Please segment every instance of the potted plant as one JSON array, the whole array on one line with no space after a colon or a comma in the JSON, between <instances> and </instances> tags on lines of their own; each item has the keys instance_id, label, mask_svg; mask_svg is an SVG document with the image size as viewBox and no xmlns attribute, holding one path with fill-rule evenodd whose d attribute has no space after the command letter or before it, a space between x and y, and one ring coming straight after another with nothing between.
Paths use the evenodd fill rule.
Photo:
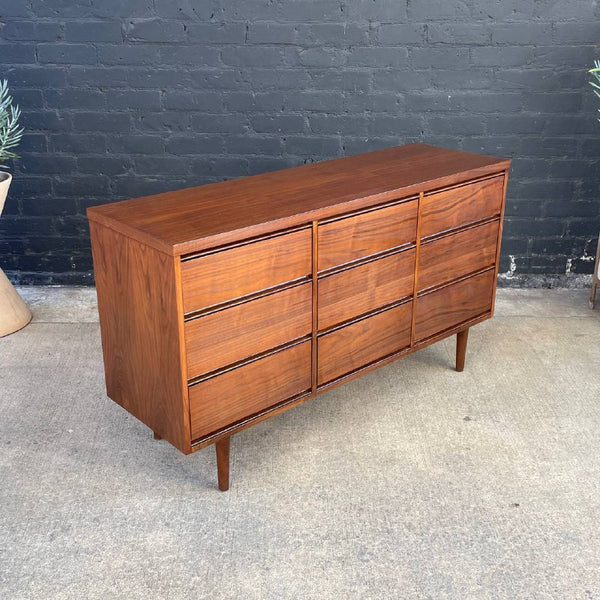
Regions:
<instances>
[{"instance_id":1,"label":"potted plant","mask_svg":"<svg viewBox=\"0 0 600 600\"><path fill-rule=\"evenodd\" d=\"M0 83L0 216L3 209L12 177L6 170L6 160L19 158L13 151L21 140L23 129L19 124L20 111L18 106L13 104L13 99L9 94L7 81L3 79ZM24 327L31 319L31 313L0 267L0 337L7 335Z\"/></svg>"}]
</instances>

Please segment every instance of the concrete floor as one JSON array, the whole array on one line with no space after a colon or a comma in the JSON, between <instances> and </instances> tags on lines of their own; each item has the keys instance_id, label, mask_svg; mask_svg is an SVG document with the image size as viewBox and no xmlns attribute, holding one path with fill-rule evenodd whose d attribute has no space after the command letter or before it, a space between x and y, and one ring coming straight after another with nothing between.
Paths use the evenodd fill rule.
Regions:
<instances>
[{"instance_id":1,"label":"concrete floor","mask_svg":"<svg viewBox=\"0 0 600 600\"><path fill-rule=\"evenodd\" d=\"M185 458L167 443L154 441L149 430L105 397L100 344L93 290L27 288L20 290L33 307L36 320L25 329L0 341L0 598L5 599L334 599L600 599L600 310L588 310L586 290L499 290L497 317L471 330L465 373L453 372L453 341L444 341L235 436L232 443L232 487L229 493L217 492L214 453L210 447Z\"/></svg>"}]
</instances>

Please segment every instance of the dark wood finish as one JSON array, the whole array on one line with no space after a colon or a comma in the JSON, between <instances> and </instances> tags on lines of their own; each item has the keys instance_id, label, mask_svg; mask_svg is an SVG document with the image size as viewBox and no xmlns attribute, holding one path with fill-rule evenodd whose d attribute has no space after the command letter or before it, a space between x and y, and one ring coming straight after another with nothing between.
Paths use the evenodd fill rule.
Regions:
<instances>
[{"instance_id":1,"label":"dark wood finish","mask_svg":"<svg viewBox=\"0 0 600 600\"><path fill-rule=\"evenodd\" d=\"M410 345L411 315L412 302L408 302L399 306L379 313L321 336L318 340L318 380L319 386L326 383L387 355L395 352Z\"/></svg>"},{"instance_id":2,"label":"dark wood finish","mask_svg":"<svg viewBox=\"0 0 600 600\"><path fill-rule=\"evenodd\" d=\"M184 453L191 452L187 396L187 389L182 386L181 373L185 363L182 359L183 342L179 335L179 321L183 319L178 308L177 289L177 271L180 261L91 221L90 226L107 392L108 396L141 421Z\"/></svg>"},{"instance_id":3,"label":"dark wood finish","mask_svg":"<svg viewBox=\"0 0 600 600\"><path fill-rule=\"evenodd\" d=\"M321 278L318 283L318 313L319 329L323 330L342 322L379 308L412 294L415 263L415 249L410 249L368 262Z\"/></svg>"},{"instance_id":4,"label":"dark wood finish","mask_svg":"<svg viewBox=\"0 0 600 600\"><path fill-rule=\"evenodd\" d=\"M231 436L227 436L218 440L215 444L218 476L218 486L220 491L227 491L229 488L230 453L230 444Z\"/></svg>"},{"instance_id":5,"label":"dark wood finish","mask_svg":"<svg viewBox=\"0 0 600 600\"><path fill-rule=\"evenodd\" d=\"M155 432L153 432L153 438L156 440L162 440L162 437L158 434Z\"/></svg>"},{"instance_id":6,"label":"dark wood finish","mask_svg":"<svg viewBox=\"0 0 600 600\"><path fill-rule=\"evenodd\" d=\"M232 434L354 378L451 335L457 335L456 369L463 369L468 328L492 316L509 161L416 145L280 172L89 209L108 394L185 454L216 442L220 489L228 488L229 439Z\"/></svg>"},{"instance_id":7,"label":"dark wood finish","mask_svg":"<svg viewBox=\"0 0 600 600\"><path fill-rule=\"evenodd\" d=\"M425 237L481 220L500 215L504 196L503 191L504 177L500 176L468 185L464 185L425 196L423 200L421 236Z\"/></svg>"},{"instance_id":8,"label":"dark wood finish","mask_svg":"<svg viewBox=\"0 0 600 600\"><path fill-rule=\"evenodd\" d=\"M215 370L309 334L312 330L312 284L308 282L303 284L203 316L186 322L185 327L188 379Z\"/></svg>"},{"instance_id":9,"label":"dark wood finish","mask_svg":"<svg viewBox=\"0 0 600 600\"><path fill-rule=\"evenodd\" d=\"M456 371L461 372L464 370L466 354L468 335L469 329L467 328L457 333L456 346Z\"/></svg>"},{"instance_id":10,"label":"dark wood finish","mask_svg":"<svg viewBox=\"0 0 600 600\"><path fill-rule=\"evenodd\" d=\"M418 288L421 290L447 282L494 265L495 261L499 225L498 220L488 223L421 244L419 260L419 279Z\"/></svg>"},{"instance_id":11,"label":"dark wood finish","mask_svg":"<svg viewBox=\"0 0 600 600\"><path fill-rule=\"evenodd\" d=\"M305 229L202 256L182 263L182 276L184 311L188 313L282 284L311 274L311 229Z\"/></svg>"},{"instance_id":12,"label":"dark wood finish","mask_svg":"<svg viewBox=\"0 0 600 600\"><path fill-rule=\"evenodd\" d=\"M419 340L441 332L447 329L491 310L491 300L494 287L494 271L492 269L485 272L418 297L416 303L415 339Z\"/></svg>"},{"instance_id":13,"label":"dark wood finish","mask_svg":"<svg viewBox=\"0 0 600 600\"><path fill-rule=\"evenodd\" d=\"M306 341L191 386L189 391L190 399L192 438L197 439L214 432L226 426L303 392L310 391L311 385L311 342Z\"/></svg>"},{"instance_id":14,"label":"dark wood finish","mask_svg":"<svg viewBox=\"0 0 600 600\"><path fill-rule=\"evenodd\" d=\"M318 260L318 270L322 271L364 257L415 241L416 235L417 204L415 200L405 202L362 213L319 225L318 232L319 255Z\"/></svg>"},{"instance_id":15,"label":"dark wood finish","mask_svg":"<svg viewBox=\"0 0 600 600\"><path fill-rule=\"evenodd\" d=\"M234 180L95 207L88 209L89 218L163 251L177 255L190 253L330 217L384 202L417 194L425 187L429 190L443 187L504 171L511 163L507 160L419 144L411 144L370 153Z\"/></svg>"}]
</instances>

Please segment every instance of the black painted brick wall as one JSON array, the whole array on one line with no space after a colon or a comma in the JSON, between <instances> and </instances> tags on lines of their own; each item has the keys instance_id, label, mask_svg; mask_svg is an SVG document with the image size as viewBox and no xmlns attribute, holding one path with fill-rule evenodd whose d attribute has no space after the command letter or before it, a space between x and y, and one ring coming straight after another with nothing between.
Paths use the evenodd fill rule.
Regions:
<instances>
[{"instance_id":1,"label":"black painted brick wall","mask_svg":"<svg viewBox=\"0 0 600 600\"><path fill-rule=\"evenodd\" d=\"M515 158L509 187L502 270L542 275L592 271L591 257L600 226L600 129L585 72L600 54L600 9L597 1L585 0L0 0L0 77L7 77L22 111L27 134L21 147L22 159L13 165L15 179L0 226L0 262L13 280L31 283L87 283L92 282L86 206L271 170L416 141Z\"/></svg>"}]
</instances>

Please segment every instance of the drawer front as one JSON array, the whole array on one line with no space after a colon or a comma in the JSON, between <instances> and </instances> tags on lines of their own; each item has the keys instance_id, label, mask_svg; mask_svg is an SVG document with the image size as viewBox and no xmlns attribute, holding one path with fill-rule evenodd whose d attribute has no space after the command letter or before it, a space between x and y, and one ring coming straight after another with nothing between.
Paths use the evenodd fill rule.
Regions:
<instances>
[{"instance_id":1,"label":"drawer front","mask_svg":"<svg viewBox=\"0 0 600 600\"><path fill-rule=\"evenodd\" d=\"M188 378L212 371L308 334L312 331L312 283L306 283L185 322Z\"/></svg>"},{"instance_id":2,"label":"drawer front","mask_svg":"<svg viewBox=\"0 0 600 600\"><path fill-rule=\"evenodd\" d=\"M417 201L413 200L403 203L379 209L320 225L318 229L318 270L320 271L397 246L416 241Z\"/></svg>"},{"instance_id":3,"label":"drawer front","mask_svg":"<svg viewBox=\"0 0 600 600\"><path fill-rule=\"evenodd\" d=\"M182 281L184 312L188 313L217 304L309 275L312 269L311 246L311 230L302 230L218 252L182 262Z\"/></svg>"},{"instance_id":4,"label":"drawer front","mask_svg":"<svg viewBox=\"0 0 600 600\"><path fill-rule=\"evenodd\" d=\"M311 385L311 343L307 341L220 375L201 382L189 388L192 440L202 437L310 389Z\"/></svg>"},{"instance_id":5,"label":"drawer front","mask_svg":"<svg viewBox=\"0 0 600 600\"><path fill-rule=\"evenodd\" d=\"M318 384L321 385L406 347L410 345L410 337L412 310L412 301L400 306L380 313L324 335L318 339Z\"/></svg>"},{"instance_id":6,"label":"drawer front","mask_svg":"<svg viewBox=\"0 0 600 600\"><path fill-rule=\"evenodd\" d=\"M489 223L459 232L421 245L419 255L418 286L420 290L457 278L493 265L496 259L497 241L499 225L498 221Z\"/></svg>"},{"instance_id":7,"label":"drawer front","mask_svg":"<svg viewBox=\"0 0 600 600\"><path fill-rule=\"evenodd\" d=\"M490 310L494 283L494 269L417 298L416 305L415 340L423 339L466 321Z\"/></svg>"},{"instance_id":8,"label":"drawer front","mask_svg":"<svg viewBox=\"0 0 600 600\"><path fill-rule=\"evenodd\" d=\"M383 258L324 277L318 281L318 301L319 329L325 329L339 323L378 308L412 294L414 272L415 250L412 249Z\"/></svg>"},{"instance_id":9,"label":"drawer front","mask_svg":"<svg viewBox=\"0 0 600 600\"><path fill-rule=\"evenodd\" d=\"M503 187L504 177L500 176L483 181L466 185L425 196L423 200L421 215L422 217L420 235L425 237L470 223L500 214L503 200Z\"/></svg>"}]
</instances>

